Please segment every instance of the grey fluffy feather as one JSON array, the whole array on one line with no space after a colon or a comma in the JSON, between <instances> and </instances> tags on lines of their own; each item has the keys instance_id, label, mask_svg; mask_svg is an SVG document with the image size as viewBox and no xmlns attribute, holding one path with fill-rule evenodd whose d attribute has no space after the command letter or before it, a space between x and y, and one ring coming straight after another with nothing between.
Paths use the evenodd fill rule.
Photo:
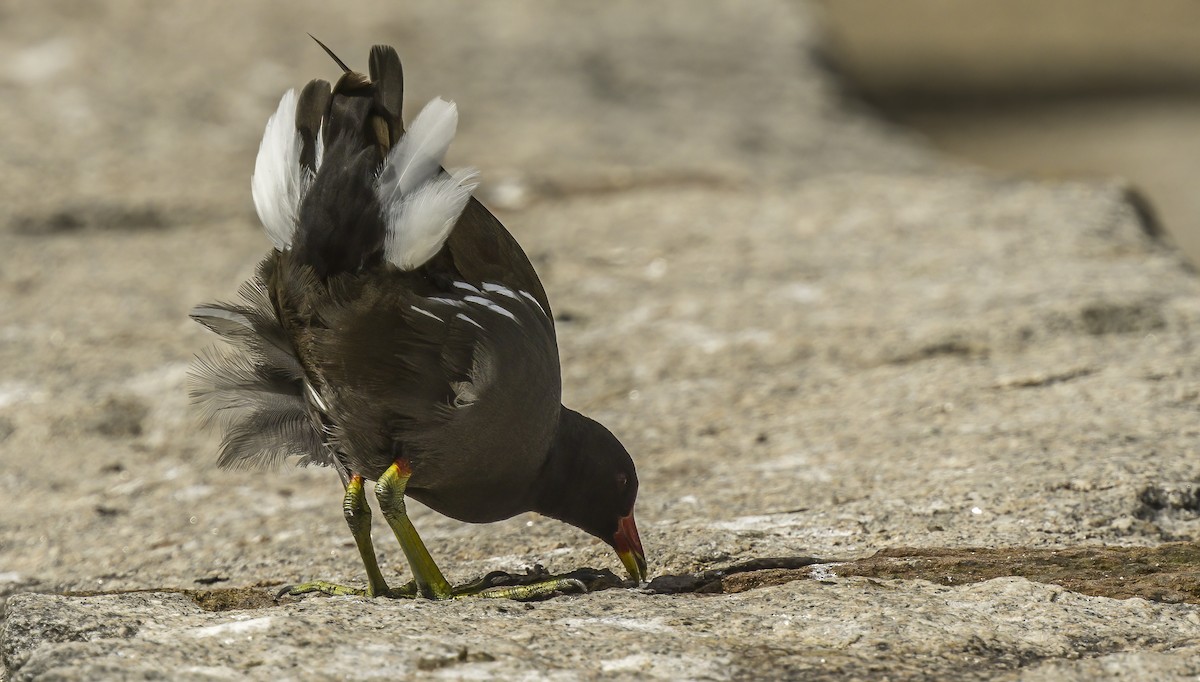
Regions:
<instances>
[{"instance_id":1,"label":"grey fluffy feather","mask_svg":"<svg viewBox=\"0 0 1200 682\"><path fill-rule=\"evenodd\" d=\"M189 374L190 397L199 408L204 425L219 425L223 432L219 463L220 467L237 468L276 464L287 457L297 457L299 464L332 464L333 458L309 410L304 394L304 372L271 308L260 280L256 278L242 287L242 303L217 303L198 306L192 310L191 317L222 337L231 347L223 352L212 347L198 355Z\"/></svg>"}]
</instances>

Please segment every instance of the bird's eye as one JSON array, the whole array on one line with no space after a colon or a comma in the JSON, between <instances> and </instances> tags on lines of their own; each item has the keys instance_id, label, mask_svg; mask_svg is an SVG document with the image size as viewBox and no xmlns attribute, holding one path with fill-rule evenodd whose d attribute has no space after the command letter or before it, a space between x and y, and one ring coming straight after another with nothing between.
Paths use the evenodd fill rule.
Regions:
<instances>
[{"instance_id":1,"label":"bird's eye","mask_svg":"<svg viewBox=\"0 0 1200 682\"><path fill-rule=\"evenodd\" d=\"M616 477L616 480L619 488L623 490L628 486L629 479L627 474L623 472L619 472Z\"/></svg>"}]
</instances>

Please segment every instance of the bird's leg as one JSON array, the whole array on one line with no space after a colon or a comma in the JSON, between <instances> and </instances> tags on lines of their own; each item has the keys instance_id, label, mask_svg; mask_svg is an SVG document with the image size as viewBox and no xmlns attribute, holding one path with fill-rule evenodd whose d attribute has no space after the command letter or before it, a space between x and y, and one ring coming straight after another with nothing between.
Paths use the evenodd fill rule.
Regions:
<instances>
[{"instance_id":1,"label":"bird's leg","mask_svg":"<svg viewBox=\"0 0 1200 682\"><path fill-rule=\"evenodd\" d=\"M296 595L313 592L319 592L331 595L340 595L408 597L415 596L412 591L402 588L395 590L389 588L379 568L371 537L371 525L372 515L363 490L363 479L361 475L353 474L346 485L346 492L343 503L343 512L367 572L368 586L365 590L336 584L324 581L315 581L289 587L282 593Z\"/></svg>"},{"instance_id":2,"label":"bird's leg","mask_svg":"<svg viewBox=\"0 0 1200 682\"><path fill-rule=\"evenodd\" d=\"M587 592L586 586L578 579L554 579L522 585L489 587L486 579L458 588L452 588L435 563L408 517L404 500L404 492L412 471L405 459L399 459L377 480L376 495L385 518L393 530L410 564L417 590L422 596L432 599L446 599L464 597L498 598L524 600L544 598L558 592L574 591Z\"/></svg>"},{"instance_id":3,"label":"bird's leg","mask_svg":"<svg viewBox=\"0 0 1200 682\"><path fill-rule=\"evenodd\" d=\"M424 597L432 599L447 599L453 597L453 590L434 561L407 515L404 495L407 483L413 472L406 461L402 458L396 460L376 482L376 496L383 514L394 533L409 563L418 592Z\"/></svg>"},{"instance_id":4,"label":"bird's leg","mask_svg":"<svg viewBox=\"0 0 1200 682\"><path fill-rule=\"evenodd\" d=\"M363 488L363 480L361 475L356 474L351 477L343 504L343 512L365 567L368 579L367 596L380 596L389 594L389 588L379 568L371 537L371 527L372 515Z\"/></svg>"}]
</instances>

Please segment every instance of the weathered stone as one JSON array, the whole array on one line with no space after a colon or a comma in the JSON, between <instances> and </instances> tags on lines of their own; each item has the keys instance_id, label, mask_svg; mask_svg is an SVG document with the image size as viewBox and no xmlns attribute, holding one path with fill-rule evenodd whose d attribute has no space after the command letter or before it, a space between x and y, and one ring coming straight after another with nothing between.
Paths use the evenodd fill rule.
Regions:
<instances>
[{"instance_id":1,"label":"weathered stone","mask_svg":"<svg viewBox=\"0 0 1200 682\"><path fill-rule=\"evenodd\" d=\"M360 3L353 8L313 2L279 9L232 3L72 5L68 20L47 3L4 14L0 36L12 49L0 75L6 124L0 194L12 216L55 216L73 206L153 206L163 218L144 230L40 222L0 224L0 416L7 435L0 442L0 656L10 678L578 677L880 679L1079 679L1195 676L1200 613L1183 581L1194 563L1180 540L1194 540L1200 521L1183 490L1200 477L1194 330L1200 327L1200 287L1179 257L1148 237L1123 185L1004 179L939 160L840 97L840 85L825 69L802 3L622 3L552 12L540 4ZM360 64L370 41L396 43L405 61L410 111L434 93L457 99L464 116L451 164L479 164L505 210L501 214L535 260L558 314L566 401L607 422L636 456L642 483L638 514L655 581L648 590L610 589L531 604L333 599L270 600L277 586L315 578L361 583L362 569L340 514L341 492L331 471L226 472L215 470L215 438L192 428L183 384L189 355L212 340L183 315L194 302L231 295L269 245L253 224L246 184L260 132L281 91L336 70L302 33L312 27L351 64ZM453 581L541 564L554 573L619 567L610 549L557 522L529 515L483 528L454 522L413 505L414 522ZM83 429L113 395L143 406L134 429ZM403 557L382 528L375 538L388 579L403 581ZM1111 575L1125 558L1143 581L1132 587ZM1153 567L1155 553L1184 557L1168 571Z\"/></svg>"}]
</instances>

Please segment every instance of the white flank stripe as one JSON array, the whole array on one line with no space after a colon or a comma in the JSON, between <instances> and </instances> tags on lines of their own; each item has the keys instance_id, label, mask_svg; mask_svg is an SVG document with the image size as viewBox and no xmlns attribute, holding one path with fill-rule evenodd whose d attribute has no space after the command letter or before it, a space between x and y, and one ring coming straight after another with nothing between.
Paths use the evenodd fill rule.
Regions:
<instances>
[{"instance_id":1,"label":"white flank stripe","mask_svg":"<svg viewBox=\"0 0 1200 682\"><path fill-rule=\"evenodd\" d=\"M515 321L517 321L515 317L510 311L484 298L476 296L466 296L463 300L483 306L492 311L503 315Z\"/></svg>"},{"instance_id":2,"label":"white flank stripe","mask_svg":"<svg viewBox=\"0 0 1200 682\"><path fill-rule=\"evenodd\" d=\"M484 282L482 286L485 291L493 293L498 293L511 299L518 300L518 296L510 289L504 286L488 282Z\"/></svg>"},{"instance_id":3,"label":"white flank stripe","mask_svg":"<svg viewBox=\"0 0 1200 682\"><path fill-rule=\"evenodd\" d=\"M454 299L441 297L430 297L425 300L433 302L459 307L463 307L465 305L462 301Z\"/></svg>"},{"instance_id":4,"label":"white flank stripe","mask_svg":"<svg viewBox=\"0 0 1200 682\"><path fill-rule=\"evenodd\" d=\"M471 318L461 313L457 313L456 317L470 323L471 324L482 330L484 327L477 322Z\"/></svg>"},{"instance_id":5,"label":"white flank stripe","mask_svg":"<svg viewBox=\"0 0 1200 682\"><path fill-rule=\"evenodd\" d=\"M414 311L434 319L440 322L443 322L442 318L439 317L431 312L425 310L414 305L410 305L410 308Z\"/></svg>"},{"instance_id":6,"label":"white flank stripe","mask_svg":"<svg viewBox=\"0 0 1200 682\"><path fill-rule=\"evenodd\" d=\"M303 383L309 396L317 408L323 412L328 412L328 406L312 385L312 384L306 381Z\"/></svg>"},{"instance_id":7,"label":"white flank stripe","mask_svg":"<svg viewBox=\"0 0 1200 682\"><path fill-rule=\"evenodd\" d=\"M542 312L543 316L547 316L545 311L535 297L528 292L523 290L518 293L523 296L533 303Z\"/></svg>"}]
</instances>

